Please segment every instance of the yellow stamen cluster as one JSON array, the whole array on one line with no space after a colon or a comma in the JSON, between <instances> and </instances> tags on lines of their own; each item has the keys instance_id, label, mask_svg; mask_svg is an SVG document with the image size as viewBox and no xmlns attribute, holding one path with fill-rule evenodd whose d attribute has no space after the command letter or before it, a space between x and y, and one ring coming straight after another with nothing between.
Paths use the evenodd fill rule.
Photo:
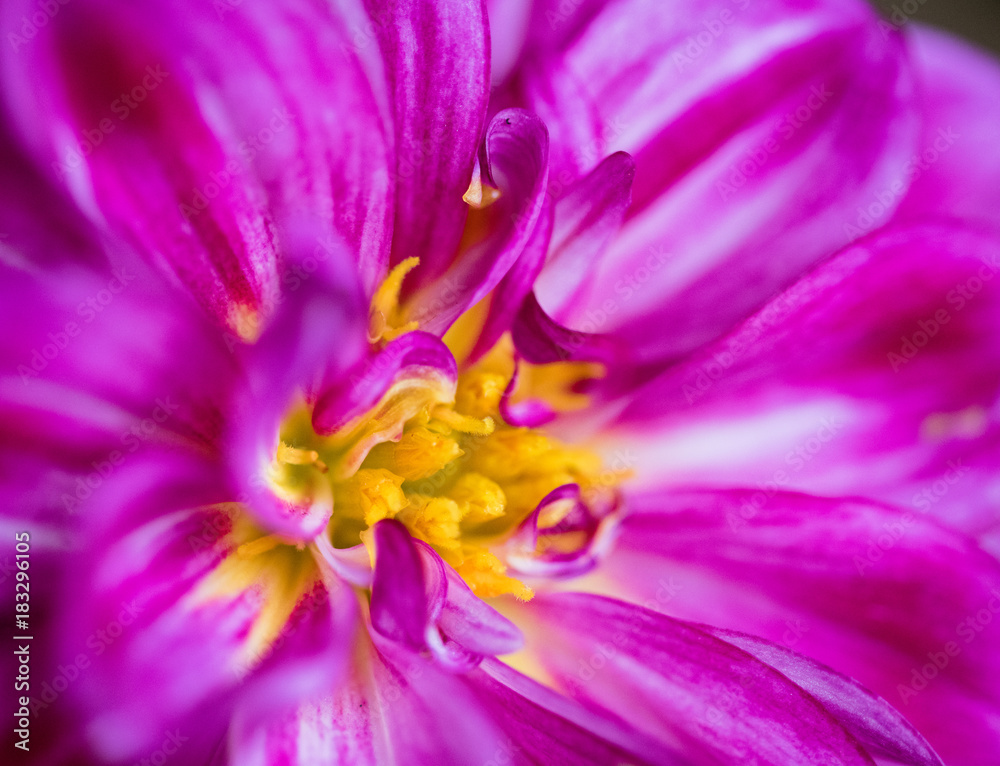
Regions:
<instances>
[{"instance_id":1,"label":"yellow stamen cluster","mask_svg":"<svg viewBox=\"0 0 1000 766\"><path fill-rule=\"evenodd\" d=\"M500 414L501 399L514 374L513 348L507 337L488 356L460 374L457 384L432 368L421 368L399 377L373 409L327 437L313 432L307 405L295 409L285 423L269 477L278 495L292 503L330 502L333 511L326 533L336 548L371 543L370 528L383 519L398 519L415 537L431 545L484 598L510 593L527 600L533 591L508 575L504 564L493 552L532 512L549 492L566 484L577 483L583 492L607 490L600 457L587 450L565 446L540 430L506 424ZM563 363L540 367L522 366L517 387L523 396L542 397L556 409L576 409L586 398L571 389L580 380L600 373L590 365ZM416 263L412 258L396 267L377 292L372 303L370 333L374 344L385 342L412 328L400 323L398 301L403 279ZM543 526L555 524L569 509L564 503L546 510ZM265 537L244 547L247 553L270 550L276 543Z\"/></svg>"},{"instance_id":2,"label":"yellow stamen cluster","mask_svg":"<svg viewBox=\"0 0 1000 766\"><path fill-rule=\"evenodd\" d=\"M432 377L397 382L370 413L327 438L302 427L301 414L289 418L271 475L284 482L283 495L318 495L317 483L327 483L334 508L328 532L335 547L347 547L369 541L368 529L382 519L397 519L417 538L428 543L461 574L480 596L489 597L509 593L524 599L532 597L531 589L507 576L505 565L489 550L516 529L550 491L565 484L578 483L585 491L601 473L601 459L587 450L567 447L539 430L508 425L499 417L499 400L507 383L489 362L462 373L455 389ZM556 522L549 510L546 524Z\"/></svg>"},{"instance_id":3,"label":"yellow stamen cluster","mask_svg":"<svg viewBox=\"0 0 1000 766\"><path fill-rule=\"evenodd\" d=\"M413 321L407 322L403 321L399 301L404 279L420 262L415 256L404 260L392 269L373 297L369 321L369 340L373 343L390 341L403 334L417 328L417 323Z\"/></svg>"}]
</instances>

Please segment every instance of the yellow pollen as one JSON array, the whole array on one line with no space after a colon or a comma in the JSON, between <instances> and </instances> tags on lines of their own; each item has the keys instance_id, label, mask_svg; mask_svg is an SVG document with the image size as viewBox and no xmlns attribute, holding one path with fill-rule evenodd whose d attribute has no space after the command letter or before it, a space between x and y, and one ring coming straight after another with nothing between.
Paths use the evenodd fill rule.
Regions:
<instances>
[{"instance_id":1,"label":"yellow pollen","mask_svg":"<svg viewBox=\"0 0 1000 766\"><path fill-rule=\"evenodd\" d=\"M500 518L504 515L507 503L505 494L499 484L478 473L470 472L460 476L448 493L449 497L458 503L463 513L463 520L471 524L478 524Z\"/></svg>"},{"instance_id":2,"label":"yellow pollen","mask_svg":"<svg viewBox=\"0 0 1000 766\"><path fill-rule=\"evenodd\" d=\"M390 272L373 297L370 311L369 330L369 340L374 343L381 340L389 341L406 332L417 329L417 322L403 322L399 301L404 279L419 263L419 257L409 257L398 264Z\"/></svg>"},{"instance_id":3,"label":"yellow pollen","mask_svg":"<svg viewBox=\"0 0 1000 766\"><path fill-rule=\"evenodd\" d=\"M419 426L406 432L397 443L385 442L375 447L369 454L368 463L384 466L406 480L414 480L426 478L436 473L463 454L456 440L448 436L436 433L423 426Z\"/></svg>"},{"instance_id":4,"label":"yellow pollen","mask_svg":"<svg viewBox=\"0 0 1000 766\"><path fill-rule=\"evenodd\" d=\"M506 575L506 567L496 556L484 548L469 549L462 561L456 566L456 570L465 580L476 594L483 598L489 598L507 594L511 594L524 601L530 600L534 595L533 590L517 580Z\"/></svg>"},{"instance_id":5,"label":"yellow pollen","mask_svg":"<svg viewBox=\"0 0 1000 766\"><path fill-rule=\"evenodd\" d=\"M499 373L482 371L465 375L460 382L456 395L455 409L459 412L477 418L484 418L497 411L509 379Z\"/></svg>"},{"instance_id":6,"label":"yellow pollen","mask_svg":"<svg viewBox=\"0 0 1000 766\"><path fill-rule=\"evenodd\" d=\"M444 497L430 497L418 494L409 495L410 505L401 511L398 517L415 536L438 548L457 550L460 546L462 510L454 500Z\"/></svg>"},{"instance_id":7,"label":"yellow pollen","mask_svg":"<svg viewBox=\"0 0 1000 766\"><path fill-rule=\"evenodd\" d=\"M337 501L343 501L343 507L338 503L336 510L347 515L358 515L369 528L380 520L395 518L396 514L409 503L401 487L404 479L388 470L376 468L360 469L355 475L337 487Z\"/></svg>"},{"instance_id":8,"label":"yellow pollen","mask_svg":"<svg viewBox=\"0 0 1000 766\"><path fill-rule=\"evenodd\" d=\"M586 507L611 508L620 476L604 469L600 458L588 449L568 446L538 429L510 425L501 417L500 404L515 371L511 347L504 342L499 353L492 352L454 379L429 367L398 377L370 411L325 437L313 433L307 405L292 410L283 428L271 475L276 495L287 498L330 502L330 520L326 532L334 547L343 548L364 544L374 557L372 526L385 519L396 519L416 538L428 544L463 577L478 596L489 598L506 595L529 600L534 591L510 573L504 559L510 538L550 492L564 485L577 484ZM535 552L577 550L588 542L587 533L552 530L575 507L567 501L546 507L539 518L541 533ZM248 559L287 549L280 539L257 536L240 541L237 558ZM387 311L395 301L404 274L416 262L411 259L395 269L372 303ZM556 379L568 383L594 371L581 366L559 369ZM538 367L538 381L543 380L544 368ZM532 383L533 393L545 389ZM388 326L379 330L383 340Z\"/></svg>"},{"instance_id":9,"label":"yellow pollen","mask_svg":"<svg viewBox=\"0 0 1000 766\"><path fill-rule=\"evenodd\" d=\"M492 434L495 428L495 422L492 417L477 418L462 415L446 407L439 407L434 410L433 416L454 430L467 434L486 436Z\"/></svg>"}]
</instances>

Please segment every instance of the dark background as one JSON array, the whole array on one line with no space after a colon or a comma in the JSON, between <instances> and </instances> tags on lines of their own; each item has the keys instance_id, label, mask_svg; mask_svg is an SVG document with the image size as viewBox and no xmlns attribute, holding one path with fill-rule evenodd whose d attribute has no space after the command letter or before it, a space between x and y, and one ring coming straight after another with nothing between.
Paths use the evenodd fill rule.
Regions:
<instances>
[{"instance_id":1,"label":"dark background","mask_svg":"<svg viewBox=\"0 0 1000 766\"><path fill-rule=\"evenodd\" d=\"M901 9L921 5L915 13L905 15L922 22L949 30L995 52L1000 52L1000 0L873 0L875 5L889 15L895 5Z\"/></svg>"}]
</instances>

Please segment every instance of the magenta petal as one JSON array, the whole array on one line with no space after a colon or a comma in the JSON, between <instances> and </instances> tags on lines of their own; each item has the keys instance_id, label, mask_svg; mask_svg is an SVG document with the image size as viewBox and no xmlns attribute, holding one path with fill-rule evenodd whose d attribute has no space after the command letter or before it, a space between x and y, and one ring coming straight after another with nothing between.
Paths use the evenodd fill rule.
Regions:
<instances>
[{"instance_id":1,"label":"magenta petal","mask_svg":"<svg viewBox=\"0 0 1000 766\"><path fill-rule=\"evenodd\" d=\"M784 647L750 635L702 626L703 630L746 651L780 672L821 702L830 713L873 754L889 758L894 762L911 766L943 766L943 763L920 734L889 703L873 694L855 681Z\"/></svg>"},{"instance_id":2,"label":"magenta petal","mask_svg":"<svg viewBox=\"0 0 1000 766\"><path fill-rule=\"evenodd\" d=\"M370 86L357 59L348 54L339 20L313 3L293 1L280 6L248 6L234 19L207 4L187 4L179 15L174 3L147 3L140 9L99 2L78 3L55 15L22 50L7 55L7 92L21 138L41 165L63 183L93 220L125 236L147 257L188 288L215 319L244 340L253 340L278 303L280 269L286 257L283 224L288 217L306 216L320 223L320 244L339 233L356 249L364 285L370 290L385 270L391 233L391 183L388 172L388 142ZM26 2L6 8L8 23L38 9ZM352 120L329 120L330 112L351 113ZM291 38L275 33L291 29Z\"/></svg>"},{"instance_id":3,"label":"magenta petal","mask_svg":"<svg viewBox=\"0 0 1000 766\"><path fill-rule=\"evenodd\" d=\"M81 511L98 486L137 459L141 448L154 445L213 453L221 446L221 412L240 370L213 327L192 304L160 282L159 275L135 263L119 268L92 271L79 266L50 266L44 273L0 266L0 322L12 331L0 334L0 502L8 519L19 519L18 527L36 529L38 553L45 548L62 551L74 544Z\"/></svg>"},{"instance_id":4,"label":"magenta petal","mask_svg":"<svg viewBox=\"0 0 1000 766\"><path fill-rule=\"evenodd\" d=\"M491 292L518 260L536 233L536 226L544 211L547 173L548 137L545 125L535 116L522 110L510 109L499 112L491 122L484 139L489 179L502 192L499 200L480 213L486 221L485 228L490 232L486 239L463 250L445 274L416 293L409 303L410 318L419 322L422 329L440 335L465 311Z\"/></svg>"},{"instance_id":5,"label":"magenta petal","mask_svg":"<svg viewBox=\"0 0 1000 766\"><path fill-rule=\"evenodd\" d=\"M394 381L404 376L420 376L422 368L429 368L446 380L457 380L457 369L454 356L439 338L426 332L415 331L406 333L389 343L380 351L367 357L356 365L349 376L334 376L325 383L314 408L313 423L319 433L330 433L374 407Z\"/></svg>"},{"instance_id":6,"label":"magenta petal","mask_svg":"<svg viewBox=\"0 0 1000 766\"><path fill-rule=\"evenodd\" d=\"M511 330L517 352L532 364L544 364L562 361L596 361L608 365L613 364L621 355L618 345L605 335L568 329L552 319L542 308L533 292L525 298Z\"/></svg>"},{"instance_id":7,"label":"magenta petal","mask_svg":"<svg viewBox=\"0 0 1000 766\"><path fill-rule=\"evenodd\" d=\"M637 169L627 221L598 270L589 302L578 307L569 325L581 329L589 311L605 317L606 330L615 330L643 359L663 362L719 335L815 263L875 226L887 223L906 189L899 172L915 147L918 127L911 76L898 35L885 33L868 3L831 0L750 4L740 9L727 0L654 4L638 1L603 4L595 15L591 3L558 24L559 46L535 48L511 83L522 104L539 114L552 133L552 179L576 179L596 166L604 155L621 150L633 155ZM875 222L865 218L867 209L875 210Z\"/></svg>"},{"instance_id":8,"label":"magenta petal","mask_svg":"<svg viewBox=\"0 0 1000 766\"><path fill-rule=\"evenodd\" d=\"M272 766L276 764L340 763L355 766L384 766L388 764L459 766L485 764L504 751L505 741L490 718L488 709L467 687L460 678L446 672L421 657L380 641L366 643L358 650L361 658L348 682L300 706L297 711L255 727L237 720L234 735L234 762L251 766Z\"/></svg>"},{"instance_id":9,"label":"magenta petal","mask_svg":"<svg viewBox=\"0 0 1000 766\"><path fill-rule=\"evenodd\" d=\"M679 617L759 636L790 648L854 678L899 709L947 763L983 763L979 755L993 747L1000 703L1000 564L965 537L926 518L871 503L806 496L765 487L738 491L659 492L628 498L633 514L623 518L615 551L604 560L602 572L618 584L615 590L651 608Z\"/></svg>"},{"instance_id":10,"label":"magenta petal","mask_svg":"<svg viewBox=\"0 0 1000 766\"><path fill-rule=\"evenodd\" d=\"M92 664L72 693L84 699L92 713L87 730L98 749L108 757L125 759L154 749L168 727L210 701L220 705L238 684L247 634L261 607L255 595L247 592L192 605L190 599L197 586L222 560L229 521L224 514L203 507L226 499L225 489L215 486L213 465L167 453L157 452L135 457L104 484L88 510L87 539L100 539L103 545L91 546L75 557L76 573L70 582L63 628L65 656L75 657L84 647Z\"/></svg>"},{"instance_id":11,"label":"magenta petal","mask_svg":"<svg viewBox=\"0 0 1000 766\"><path fill-rule=\"evenodd\" d=\"M916 69L924 126L920 140L903 169L912 179L911 188L897 214L898 218L918 219L928 215L958 216L994 225L1000 198L1000 159L994 151L995 127L1000 121L1000 103L994 96L1000 89L1000 66L995 59L944 33L910 23L906 28L908 47Z\"/></svg>"},{"instance_id":12,"label":"magenta petal","mask_svg":"<svg viewBox=\"0 0 1000 766\"><path fill-rule=\"evenodd\" d=\"M247 375L244 388L237 392L229 412L228 456L232 478L240 497L265 528L296 540L309 541L327 525L331 511L329 498L305 498L301 504L288 503L273 492L267 480L267 473L277 452L280 426L292 407L313 393L319 384L351 369L367 350L366 328L367 317L362 308L360 292L353 273L343 274L337 279L326 273L317 272L284 301L271 324L257 343L240 349Z\"/></svg>"},{"instance_id":13,"label":"magenta petal","mask_svg":"<svg viewBox=\"0 0 1000 766\"><path fill-rule=\"evenodd\" d=\"M253 670L253 675L239 692L239 715L251 720L263 721L297 706L304 700L341 682L353 657L353 648L359 623L356 596L347 583L325 571L323 578L296 605L268 653Z\"/></svg>"},{"instance_id":14,"label":"magenta petal","mask_svg":"<svg viewBox=\"0 0 1000 766\"><path fill-rule=\"evenodd\" d=\"M571 766L577 764L627 763L684 765L688 762L637 731L624 721L601 711L592 710L530 679L497 660L485 660L479 671L470 675L468 682L508 736L511 753L520 753L526 762L551 764L555 766Z\"/></svg>"},{"instance_id":15,"label":"magenta petal","mask_svg":"<svg viewBox=\"0 0 1000 766\"><path fill-rule=\"evenodd\" d=\"M868 765L873 763L858 743L812 697L776 671L741 650L693 626L623 602L592 595L566 593L537 596L525 609L538 634L529 633L529 646L558 685L586 705L614 713L639 730L697 762L716 763L754 762L773 765L829 763Z\"/></svg>"},{"instance_id":16,"label":"magenta petal","mask_svg":"<svg viewBox=\"0 0 1000 766\"><path fill-rule=\"evenodd\" d=\"M447 268L461 237L467 209L462 197L469 185L485 119L489 85L489 41L485 5L483 1L445 0L431 4L394 0L388 3L367 0L366 4L381 52L389 87L395 124L396 182L396 206L393 252L394 263L415 255L422 260L416 278L420 284L437 277Z\"/></svg>"},{"instance_id":17,"label":"magenta petal","mask_svg":"<svg viewBox=\"0 0 1000 766\"><path fill-rule=\"evenodd\" d=\"M371 626L383 636L414 649L424 648L430 618L422 559L410 534L400 522L387 519L379 522L373 527L376 555L371 594Z\"/></svg>"},{"instance_id":18,"label":"magenta petal","mask_svg":"<svg viewBox=\"0 0 1000 766\"><path fill-rule=\"evenodd\" d=\"M618 233L630 203L632 182L635 175L635 163L627 153L619 152L607 158L586 176L578 181L555 205L555 221L548 258L534 288L535 295L548 314L556 319L565 318L577 302L585 300L593 285L600 259L612 238Z\"/></svg>"},{"instance_id":19,"label":"magenta petal","mask_svg":"<svg viewBox=\"0 0 1000 766\"><path fill-rule=\"evenodd\" d=\"M475 345L466 362L472 363L492 348L502 335L510 329L524 300L529 294L544 264L552 233L553 219L551 207L546 204L521 255L497 286L490 298L489 311Z\"/></svg>"},{"instance_id":20,"label":"magenta petal","mask_svg":"<svg viewBox=\"0 0 1000 766\"><path fill-rule=\"evenodd\" d=\"M445 565L447 580L447 595L438 623L441 632L467 650L480 655L499 655L517 651L523 644L524 638L517 626L474 594L459 575L450 567Z\"/></svg>"},{"instance_id":21,"label":"magenta petal","mask_svg":"<svg viewBox=\"0 0 1000 766\"><path fill-rule=\"evenodd\" d=\"M864 494L924 513L932 513L975 535L997 525L996 511L981 499L1000 489L995 469L1000 433L995 403L1000 395L1000 361L991 329L1000 319L1000 240L968 229L927 225L884 231L828 261L721 340L705 348L639 391L620 418L630 424L621 444L631 451L639 483L749 486L776 479L781 487L832 495Z\"/></svg>"},{"instance_id":22,"label":"magenta petal","mask_svg":"<svg viewBox=\"0 0 1000 766\"><path fill-rule=\"evenodd\" d=\"M48 266L67 261L86 263L98 267L104 263L106 257L83 214L75 208L67 193L53 183L20 152L10 131L10 126L5 120L0 129L0 234L0 261L18 263L22 258L30 262Z\"/></svg>"}]
</instances>

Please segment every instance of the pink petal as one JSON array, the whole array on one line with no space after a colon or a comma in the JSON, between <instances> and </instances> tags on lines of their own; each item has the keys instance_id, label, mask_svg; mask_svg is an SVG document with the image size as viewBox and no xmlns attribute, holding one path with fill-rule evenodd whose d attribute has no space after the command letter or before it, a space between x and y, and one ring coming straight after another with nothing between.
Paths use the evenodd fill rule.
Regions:
<instances>
[{"instance_id":1,"label":"pink petal","mask_svg":"<svg viewBox=\"0 0 1000 766\"><path fill-rule=\"evenodd\" d=\"M682 759L668 755L666 749L637 731L624 721L601 711L592 710L534 681L496 660L486 660L481 670L470 675L468 681L508 736L507 747L511 757L518 755L526 762L541 762L554 765L625 763L658 764L682 764Z\"/></svg>"},{"instance_id":2,"label":"pink petal","mask_svg":"<svg viewBox=\"0 0 1000 766\"><path fill-rule=\"evenodd\" d=\"M944 766L942 762L919 733L894 709L884 700L871 693L855 681L786 648L750 635L703 627L704 630L746 651L780 672L820 701L829 712L873 754L890 758L895 762L917 766Z\"/></svg>"},{"instance_id":3,"label":"pink petal","mask_svg":"<svg viewBox=\"0 0 1000 766\"><path fill-rule=\"evenodd\" d=\"M227 417L227 456L231 478L238 494L265 529L296 540L309 541L324 529L332 511L328 499L304 498L302 504L292 505L277 497L265 478L277 452L281 424L297 401L316 396L322 382L336 379L359 363L367 351L367 317L359 290L343 261L348 257L342 253L339 261L330 261L329 273L317 272L288 296L258 343L238 349L247 376L244 386L235 392ZM331 275L338 264L339 276Z\"/></svg>"},{"instance_id":4,"label":"pink petal","mask_svg":"<svg viewBox=\"0 0 1000 766\"><path fill-rule=\"evenodd\" d=\"M833 495L863 494L936 516L977 535L998 524L995 509L982 501L1000 488L994 468L1000 436L996 404L1000 395L1000 361L991 329L1000 321L1000 241L973 231L932 225L884 231L830 260L728 335L644 387L620 417L628 424L618 444L631 452L630 466L638 471L637 481L653 485L702 483L734 486L776 481L781 487Z\"/></svg>"},{"instance_id":5,"label":"pink petal","mask_svg":"<svg viewBox=\"0 0 1000 766\"><path fill-rule=\"evenodd\" d=\"M924 126L920 140L903 169L911 180L911 188L896 217L917 219L925 215L956 216L995 224L1000 191L1000 159L995 151L995 127L1000 119L1000 105L993 95L1000 91L1000 68L995 59L942 32L909 23L905 28L909 49L916 68Z\"/></svg>"},{"instance_id":6,"label":"pink petal","mask_svg":"<svg viewBox=\"0 0 1000 766\"><path fill-rule=\"evenodd\" d=\"M553 218L552 207L546 204L520 256L489 297L489 310L473 349L465 363L472 363L490 350L505 332L510 330L525 299L529 295L544 264L552 236Z\"/></svg>"},{"instance_id":7,"label":"pink petal","mask_svg":"<svg viewBox=\"0 0 1000 766\"><path fill-rule=\"evenodd\" d=\"M897 35L885 35L867 3L830 1L733 4L727 0L694 3L619 2L604 5L597 13L589 3L564 22L549 22L560 42L553 48L535 47L511 85L516 99L538 113L553 134L550 186L559 190L596 166L603 156L623 149L635 158L636 174L626 225L596 267L595 292L571 317L570 327L589 330L588 321L623 337L641 359L662 361L680 354L723 332L810 266L867 230L857 210L879 205L876 224L886 223L905 189L899 174L916 141L917 124L910 77ZM876 197L889 189L887 205Z\"/></svg>"},{"instance_id":8,"label":"pink petal","mask_svg":"<svg viewBox=\"0 0 1000 766\"><path fill-rule=\"evenodd\" d=\"M758 489L652 493L628 499L632 514L622 521L616 550L607 558L601 571L617 583L612 592L625 594L654 611L755 635L797 651L855 679L896 707L949 763L984 763L981 756L993 747L1000 705L1000 619L1000 564L968 539L928 519L870 503L777 492L763 486Z\"/></svg>"},{"instance_id":9,"label":"pink petal","mask_svg":"<svg viewBox=\"0 0 1000 766\"><path fill-rule=\"evenodd\" d=\"M217 485L217 465L160 451L143 456L121 470L96 496L82 540L101 540L101 545L83 545L67 595L67 613L63 624L64 656L76 657L84 647L89 664L73 694L91 711L85 725L96 748L108 758L134 758L155 749L167 729L207 706L231 710L236 690L242 688L245 704L261 715L332 684L344 662L345 641L351 634L341 606L335 612L322 585L301 602L278 640L270 645L265 656L248 655L248 631L260 613L262 598L252 590L193 603L192 595L231 550L227 549L231 518L209 506L231 498L226 489Z\"/></svg>"},{"instance_id":10,"label":"pink petal","mask_svg":"<svg viewBox=\"0 0 1000 766\"><path fill-rule=\"evenodd\" d=\"M486 709L459 678L445 672L416 655L365 641L358 654L363 660L353 666L353 676L344 684L301 705L294 713L274 719L257 728L237 720L234 736L234 762L255 766L327 762L373 766L404 766L410 764L437 764L455 766L472 763L487 763L501 752L505 742L487 714Z\"/></svg>"},{"instance_id":11,"label":"pink petal","mask_svg":"<svg viewBox=\"0 0 1000 766\"><path fill-rule=\"evenodd\" d=\"M445 564L444 569L447 580L447 595L437 624L444 636L454 641L468 651L482 656L507 654L519 650L525 639L517 626L472 592L461 577L449 566Z\"/></svg>"},{"instance_id":12,"label":"pink petal","mask_svg":"<svg viewBox=\"0 0 1000 766\"><path fill-rule=\"evenodd\" d=\"M365 0L375 37L381 50L395 124L396 163L393 173L396 183L396 205L393 256L394 264L414 255L422 260L415 278L422 284L442 274L449 264L462 235L467 208L462 198L469 184L485 121L489 82L489 40L484 3L453 0L427 4L398 0L386 3Z\"/></svg>"},{"instance_id":13,"label":"pink petal","mask_svg":"<svg viewBox=\"0 0 1000 766\"><path fill-rule=\"evenodd\" d=\"M422 329L440 335L463 313L489 294L520 258L536 233L536 227L544 209L547 172L548 138L545 126L533 114L513 109L500 112L492 119L484 140L489 179L501 192L500 199L481 213L489 236L464 250L444 275L415 294L409 302L409 318L418 321Z\"/></svg>"},{"instance_id":14,"label":"pink petal","mask_svg":"<svg viewBox=\"0 0 1000 766\"><path fill-rule=\"evenodd\" d=\"M120 268L91 270L78 266L53 266L41 274L0 266L0 322L16 330L0 335L0 410L0 490L7 516L27 522L36 531L38 549L61 550L72 543L79 512L101 485L135 460L143 447L155 445L213 453L220 448L223 408L240 369L211 325L179 295L164 287L156 273L135 262ZM176 348L186 349L180 358Z\"/></svg>"},{"instance_id":15,"label":"pink petal","mask_svg":"<svg viewBox=\"0 0 1000 766\"><path fill-rule=\"evenodd\" d=\"M317 400L313 414L314 427L321 433L331 433L354 418L362 415L375 406L394 381L406 376L420 376L422 368L429 368L446 380L457 380L457 370L454 356L439 338L426 332L411 331L388 343L382 350L368 356L356 364L349 377L335 376L328 380Z\"/></svg>"},{"instance_id":16,"label":"pink petal","mask_svg":"<svg viewBox=\"0 0 1000 766\"><path fill-rule=\"evenodd\" d=\"M523 302L511 330L518 353L531 363L544 364L560 361L597 361L610 366L621 359L623 355L620 346L604 334L570 330L556 322L544 311L532 292Z\"/></svg>"},{"instance_id":17,"label":"pink petal","mask_svg":"<svg viewBox=\"0 0 1000 766\"><path fill-rule=\"evenodd\" d=\"M379 522L373 527L376 550L376 558L373 577L371 601L371 620L373 629L386 638L417 650L424 648L429 620L428 601L422 561L415 544L406 528L398 521L387 519Z\"/></svg>"},{"instance_id":18,"label":"pink petal","mask_svg":"<svg viewBox=\"0 0 1000 766\"><path fill-rule=\"evenodd\" d=\"M357 60L340 52L345 39L336 19L316 5L302 1L275 7L247 7L231 18L207 4L190 4L179 14L174 4L146 4L140 9L95 1L77 3L56 15L23 50L8 54L7 91L20 135L36 159L67 187L93 220L126 236L144 255L186 286L215 318L243 339L253 339L273 312L279 295L280 265L287 255L280 239L287 218L305 216L317 221L318 250L338 232L359 250L361 275L370 289L384 268L391 234L386 140L375 101ZM37 9L28 2L8 8L10 20ZM329 120L329 113L352 114L352 120Z\"/></svg>"},{"instance_id":19,"label":"pink petal","mask_svg":"<svg viewBox=\"0 0 1000 766\"><path fill-rule=\"evenodd\" d=\"M534 288L537 299L550 315L557 319L567 316L578 301L586 302L586 296L593 290L596 274L593 268L599 261L609 243L618 233L631 201L631 188L636 166L629 155L619 152L607 158L586 176L575 183L555 205L555 224L547 260Z\"/></svg>"},{"instance_id":20,"label":"pink petal","mask_svg":"<svg viewBox=\"0 0 1000 766\"><path fill-rule=\"evenodd\" d=\"M859 744L809 695L780 674L743 651L691 625L619 601L585 594L564 593L536 597L523 611L530 613L529 646L558 686L589 707L613 713L683 757L698 763L812 764L816 763L873 764Z\"/></svg>"}]
</instances>

